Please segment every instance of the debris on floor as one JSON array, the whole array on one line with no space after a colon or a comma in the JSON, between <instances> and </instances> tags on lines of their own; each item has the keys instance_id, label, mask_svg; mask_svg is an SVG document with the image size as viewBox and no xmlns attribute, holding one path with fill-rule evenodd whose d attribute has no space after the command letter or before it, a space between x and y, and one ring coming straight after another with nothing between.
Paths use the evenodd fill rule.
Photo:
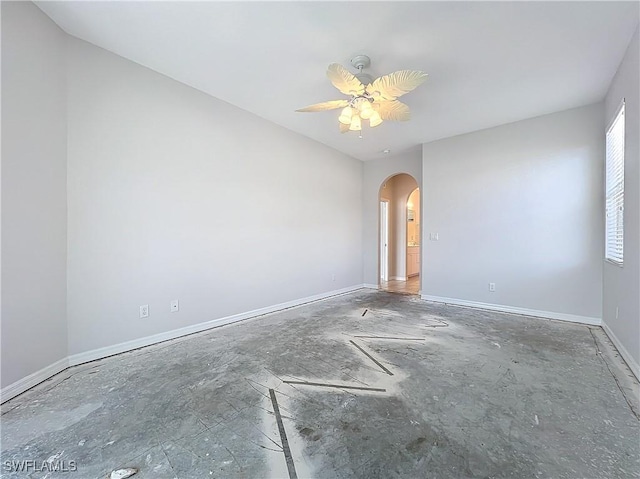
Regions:
<instances>
[{"instance_id":1,"label":"debris on floor","mask_svg":"<svg viewBox=\"0 0 640 479\"><path fill-rule=\"evenodd\" d=\"M134 475L138 472L138 468L127 468L123 469L115 470L110 474L109 479L125 479L130 477Z\"/></svg>"}]
</instances>

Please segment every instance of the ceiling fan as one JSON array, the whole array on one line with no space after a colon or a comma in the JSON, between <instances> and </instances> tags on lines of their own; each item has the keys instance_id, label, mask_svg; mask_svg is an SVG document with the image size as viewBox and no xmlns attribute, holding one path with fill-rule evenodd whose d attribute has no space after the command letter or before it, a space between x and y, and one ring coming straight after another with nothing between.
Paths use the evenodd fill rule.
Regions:
<instances>
[{"instance_id":1,"label":"ceiling fan","mask_svg":"<svg viewBox=\"0 0 640 479\"><path fill-rule=\"evenodd\" d=\"M368 74L361 71L371 63L369 57L365 55L358 55L351 60L351 64L358 69L358 73L354 75L338 63L329 64L327 75L332 84L345 95L349 95L349 99L327 101L296 110L298 112L313 112L324 111L342 108L343 109L338 119L341 133L349 131L362 131L362 120L369 120L369 127L375 127L381 124L384 120L405 121L410 120L410 111L408 106L396 99L411 91L424 82L428 75L422 71L404 70L399 71L374 79Z\"/></svg>"}]
</instances>

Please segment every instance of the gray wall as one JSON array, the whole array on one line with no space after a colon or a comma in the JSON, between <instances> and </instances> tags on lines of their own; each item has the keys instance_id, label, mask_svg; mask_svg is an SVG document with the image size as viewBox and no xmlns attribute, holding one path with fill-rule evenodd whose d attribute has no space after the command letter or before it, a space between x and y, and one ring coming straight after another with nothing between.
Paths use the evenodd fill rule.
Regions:
<instances>
[{"instance_id":1,"label":"gray wall","mask_svg":"<svg viewBox=\"0 0 640 479\"><path fill-rule=\"evenodd\" d=\"M2 264L1 383L3 387L65 358L67 354L66 300L66 215L66 113L64 33L32 3L2 2L2 215Z\"/></svg>"},{"instance_id":2,"label":"gray wall","mask_svg":"<svg viewBox=\"0 0 640 479\"><path fill-rule=\"evenodd\" d=\"M599 320L602 311L603 203L603 157L604 153L603 104L596 104L438 141L423 145L423 221L422 292L426 295L579 316ZM439 241L429 241L429 232L439 233ZM496 282L496 292L489 292L488 282Z\"/></svg>"},{"instance_id":3,"label":"gray wall","mask_svg":"<svg viewBox=\"0 0 640 479\"><path fill-rule=\"evenodd\" d=\"M380 188L386 180L398 173L405 173L413 176L420 186L422 175L422 165L420 149L378 160L364 162L363 203L363 231L362 254L364 266L364 283L370 286L377 286L379 282L378 275L379 252L378 248L379 236L379 198Z\"/></svg>"},{"instance_id":4,"label":"gray wall","mask_svg":"<svg viewBox=\"0 0 640 479\"><path fill-rule=\"evenodd\" d=\"M2 2L2 389L10 396L66 366L66 357L236 314L362 284L362 162L63 33L34 4ZM138 319L140 304L150 305L150 318ZM180 299L180 312L169 313L170 300Z\"/></svg>"},{"instance_id":5,"label":"gray wall","mask_svg":"<svg viewBox=\"0 0 640 479\"><path fill-rule=\"evenodd\" d=\"M68 38L68 155L69 241L68 288L69 350L75 354L223 317L347 287L362 285L362 162L331 149L76 38ZM150 318L138 319L141 304L150 304ZM168 312L172 299L180 299L180 313Z\"/></svg>"},{"instance_id":6,"label":"gray wall","mask_svg":"<svg viewBox=\"0 0 640 479\"><path fill-rule=\"evenodd\" d=\"M640 298L640 157L639 134L640 130L639 115L639 70L639 34L637 29L623 60L613 80L605 100L605 123L607 127L614 116L623 98L626 102L625 111L625 198L624 221L624 266L620 267L604 261L604 297L603 320L606 329L638 377L640 376ZM619 312L617 319L615 311L617 306Z\"/></svg>"}]
</instances>

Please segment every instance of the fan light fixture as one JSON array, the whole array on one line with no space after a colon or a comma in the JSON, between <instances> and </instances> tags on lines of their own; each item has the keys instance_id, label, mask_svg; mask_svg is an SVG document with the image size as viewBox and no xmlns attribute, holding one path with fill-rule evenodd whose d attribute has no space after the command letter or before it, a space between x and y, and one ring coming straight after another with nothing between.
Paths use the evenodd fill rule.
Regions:
<instances>
[{"instance_id":1,"label":"fan light fixture","mask_svg":"<svg viewBox=\"0 0 640 479\"><path fill-rule=\"evenodd\" d=\"M379 125L383 122L383 120L379 112L375 111L374 110L369 120L370 124L370 127L375 127Z\"/></svg>"},{"instance_id":2,"label":"fan light fixture","mask_svg":"<svg viewBox=\"0 0 640 479\"><path fill-rule=\"evenodd\" d=\"M427 74L420 71L403 70L372 80L371 76L361 71L370 65L370 59L365 55L358 55L351 60L351 64L358 69L358 73L354 75L340 65L335 63L328 66L327 75L334 86L343 93L351 97L347 100L335 100L312 105L296 111L301 112L316 112L343 108L338 119L341 132L354 131L362 131L363 120L368 121L370 127L379 126L385 120L406 121L410 119L410 111L407 105L397 100L397 98L413 90L427 79Z\"/></svg>"},{"instance_id":3,"label":"fan light fixture","mask_svg":"<svg viewBox=\"0 0 640 479\"><path fill-rule=\"evenodd\" d=\"M339 117L339 122L346 125L350 125L352 116L352 109L349 105L343 109L341 114Z\"/></svg>"},{"instance_id":4,"label":"fan light fixture","mask_svg":"<svg viewBox=\"0 0 640 479\"><path fill-rule=\"evenodd\" d=\"M356 113L356 114L352 116L351 122L349 128L349 130L354 131L359 131L362 129L361 126L361 120L360 116Z\"/></svg>"}]
</instances>

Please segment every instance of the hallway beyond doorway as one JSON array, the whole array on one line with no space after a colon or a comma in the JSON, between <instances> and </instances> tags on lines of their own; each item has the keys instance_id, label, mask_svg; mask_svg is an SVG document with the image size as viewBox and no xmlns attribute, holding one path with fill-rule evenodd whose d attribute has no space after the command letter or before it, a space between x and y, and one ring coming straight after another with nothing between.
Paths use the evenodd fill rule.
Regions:
<instances>
[{"instance_id":1,"label":"hallway beyond doorway","mask_svg":"<svg viewBox=\"0 0 640 479\"><path fill-rule=\"evenodd\" d=\"M407 281L399 280L380 281L380 290L395 293L406 294L411 295L415 295L419 294L420 282L420 275L414 275L416 276L409 277Z\"/></svg>"}]
</instances>

